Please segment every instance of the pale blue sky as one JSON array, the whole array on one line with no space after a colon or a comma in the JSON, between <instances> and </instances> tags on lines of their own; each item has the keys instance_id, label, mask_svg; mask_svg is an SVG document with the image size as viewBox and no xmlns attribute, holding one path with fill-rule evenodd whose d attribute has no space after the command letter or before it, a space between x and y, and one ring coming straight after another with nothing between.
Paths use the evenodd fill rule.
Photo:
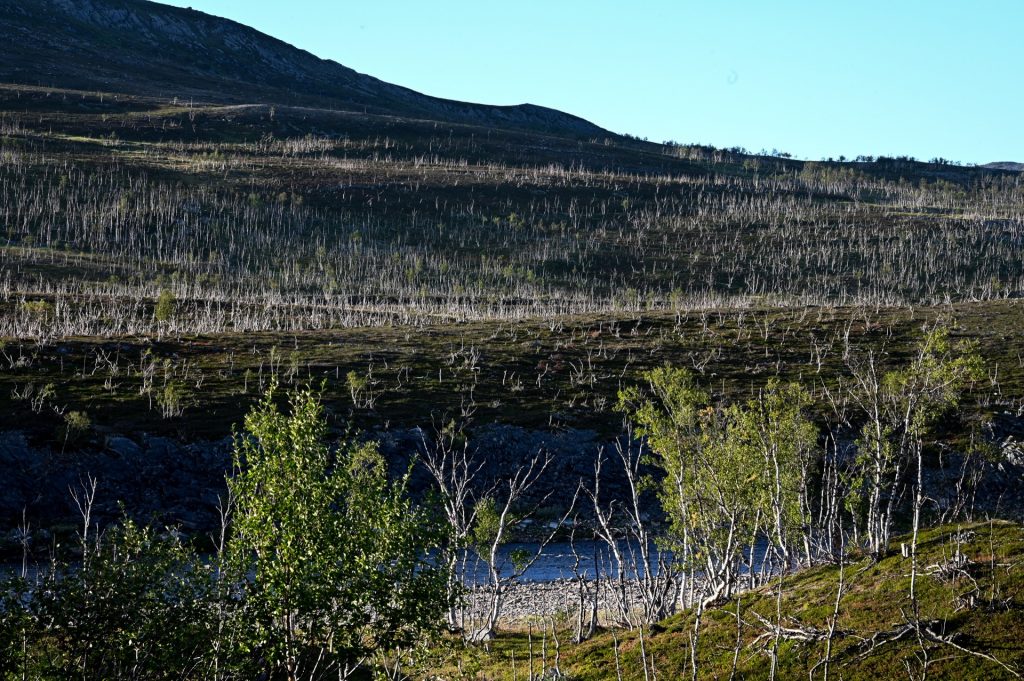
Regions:
<instances>
[{"instance_id":1,"label":"pale blue sky","mask_svg":"<svg viewBox=\"0 0 1024 681\"><path fill-rule=\"evenodd\" d=\"M1024 160L1024 0L903 0L843 2L818 1L656 0L629 3L606 0L433 1L363 0L359 2L306 0L175 0L170 3L237 20L321 56L382 79L436 96L498 104L535 103L577 114L613 131L662 140L782 150L803 158L866 154L911 155L925 160L937 156L968 163Z\"/></svg>"}]
</instances>

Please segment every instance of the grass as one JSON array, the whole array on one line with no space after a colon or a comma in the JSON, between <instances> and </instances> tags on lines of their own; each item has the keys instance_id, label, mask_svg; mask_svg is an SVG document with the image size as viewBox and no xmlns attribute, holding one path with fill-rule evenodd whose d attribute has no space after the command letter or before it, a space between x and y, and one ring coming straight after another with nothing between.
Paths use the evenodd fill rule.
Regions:
<instances>
[{"instance_id":1,"label":"grass","mask_svg":"<svg viewBox=\"0 0 1024 681\"><path fill-rule=\"evenodd\" d=\"M1014 678L1001 664L1016 670L1024 669L1024 556L1024 528L1012 522L994 521L942 526L922 532L919 556L923 574L918 581L920 618L951 643L926 642L922 649L913 635L871 647L873 636L878 642L907 624L910 561L896 552L877 562L852 556L844 566L828 565L805 569L784 579L782 604L783 626L827 633L843 569L845 584L830 661L830 677L850 680L907 678L907 667L920 673L923 648L927 653L929 679L991 679ZM446 654L438 654L419 669L420 678L525 679L530 650L527 632L505 631L486 649L452 644ZM570 644L570 630L563 628L560 635L560 669L568 678L583 681L615 678L615 641L617 637L623 679L644 679L638 632L602 632L580 645ZM772 639L756 615L774 621L776 583L739 597L740 647L735 678L758 679L768 677ZM689 678L693 613L686 611L653 626L645 635L644 647L659 679ZM698 646L700 679L730 679L737 631L736 600L713 607L706 612ZM779 649L778 679L822 679L825 642L783 641ZM535 672L553 666L553 639L547 634L547 658L542 663L540 626L532 633ZM966 559L960 571L941 573L937 570L959 551ZM513 652L517 661L517 676L512 675L511 663ZM962 650L995 658L998 662Z\"/></svg>"},{"instance_id":2,"label":"grass","mask_svg":"<svg viewBox=\"0 0 1024 681\"><path fill-rule=\"evenodd\" d=\"M956 337L977 342L992 378L974 388L985 412L1016 411L1024 402L1024 367L1020 361L1022 304L1006 301L906 310L833 309L728 311L680 316L653 313L543 320L441 324L419 328L396 326L287 333L271 332L154 338L72 339L48 343L7 340L0 356L0 428L28 429L33 438L50 438L62 421L58 412L86 411L98 436L105 432L170 434L186 440L227 435L274 376L284 384L322 384L326 403L342 428L350 421L365 429L427 425L432 415L455 414L468 403L475 405L477 423L505 423L533 428L581 427L609 434L618 432L619 418L612 410L618 389L635 381L642 370L666 363L699 368L705 383L725 396L741 399L773 376L802 382L820 395L823 386L834 386L844 372L845 333L853 353L876 352L886 362L897 363L913 350L923 324L942 319L954 324ZM162 418L156 399L168 384L181 394L184 411L180 417ZM35 413L30 399L18 399L31 384L36 391L50 384L54 395ZM371 398L352 401L347 375L351 372L367 380Z\"/></svg>"}]
</instances>

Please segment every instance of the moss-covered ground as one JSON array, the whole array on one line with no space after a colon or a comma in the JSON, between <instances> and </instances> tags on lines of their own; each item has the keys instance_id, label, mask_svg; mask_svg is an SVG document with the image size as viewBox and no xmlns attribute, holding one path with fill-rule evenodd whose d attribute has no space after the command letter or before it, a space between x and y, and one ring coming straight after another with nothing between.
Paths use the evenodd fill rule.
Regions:
<instances>
[{"instance_id":1,"label":"moss-covered ground","mask_svg":"<svg viewBox=\"0 0 1024 681\"><path fill-rule=\"evenodd\" d=\"M783 638L779 643L777 679L823 679L828 656L828 678L851 680L921 678L926 664L927 679L980 680L1015 678L1024 667L1024 527L1000 520L940 526L922 533L919 558L922 576L918 579L919 619L929 632L920 639L907 627L913 620L909 589L911 562L896 550L880 561L850 555L843 565L824 565L799 571L782 580L782 627L828 638L841 578L844 585L830 655L826 656L827 640L802 641ZM622 679L690 679L694 613L688 610L655 625L644 633L643 646L648 658L645 676L639 631L603 631L580 645L571 644L572 631L562 622L558 631L558 668L567 678L581 680ZM702 679L768 679L774 636L766 623L776 622L776 582L706 610L697 647L698 677ZM451 643L446 650L425 660L417 673L423 678L528 679L532 647L534 677L554 669L555 643L547 624L539 622L533 631L503 631L486 649ZM903 536L893 546L910 539Z\"/></svg>"}]
</instances>

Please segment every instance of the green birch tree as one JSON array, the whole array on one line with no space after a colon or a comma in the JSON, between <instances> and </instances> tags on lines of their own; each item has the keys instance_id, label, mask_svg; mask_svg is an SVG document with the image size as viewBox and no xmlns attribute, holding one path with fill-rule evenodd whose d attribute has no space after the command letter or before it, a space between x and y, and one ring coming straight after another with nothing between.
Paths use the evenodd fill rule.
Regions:
<instances>
[{"instance_id":1,"label":"green birch tree","mask_svg":"<svg viewBox=\"0 0 1024 681\"><path fill-rule=\"evenodd\" d=\"M245 608L241 615L248 624L245 647L250 655L265 660L271 675L294 679L344 676L393 650L412 646L437 629L446 606L444 574L429 562L427 552L441 542L440 527L423 511L412 504L406 494L408 476L389 482L386 463L375 444L346 439L335 450L327 445L328 432L323 407L315 393L307 388L291 395L287 414L277 407L273 386L245 420L245 433L235 439L235 476L228 481L237 505L229 548L237 573L245 576Z\"/></svg>"}]
</instances>

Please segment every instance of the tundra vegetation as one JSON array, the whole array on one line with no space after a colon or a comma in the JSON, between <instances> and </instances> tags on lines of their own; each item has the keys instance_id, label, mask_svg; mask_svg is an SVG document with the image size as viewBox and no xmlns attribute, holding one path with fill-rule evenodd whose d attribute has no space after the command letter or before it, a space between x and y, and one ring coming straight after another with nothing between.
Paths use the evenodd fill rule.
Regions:
<instances>
[{"instance_id":1,"label":"tundra vegetation","mask_svg":"<svg viewBox=\"0 0 1024 681\"><path fill-rule=\"evenodd\" d=\"M546 472L551 456L538 454L507 477L484 481L482 453L471 446L466 426L472 409L423 436L421 460L436 485L417 500L409 495L409 472L391 471L373 440L346 435L332 443L323 403L308 387L291 392L282 411L276 380L245 419L221 507L222 526L207 552L172 529L140 524L128 517L104 526L93 518L96 479L71 492L82 517L74 554L53 546L51 564L30 574L27 545L20 574L5 580L1 622L10 677L165 678L347 678L373 672L395 678L427 675L454 664L459 674L494 674L519 651L527 672L599 679L610 670L590 666L605 641L621 678L651 678L661 672L690 678L753 673L771 678L862 673L878 655L903 665L911 679L960 672L969 661L990 676L1017 676L1024 650L997 635L1018 618L1020 526L979 519L973 502L986 470L999 464L993 454L958 457L958 468L939 478L924 471L937 445L936 426L987 377L974 343L952 340L947 327L928 328L904 364L874 375L870 357L851 349L849 382L829 392L830 414L819 424L808 388L773 378L745 400L709 390L694 370L662 365L620 390L615 408L629 424L612 457L598 452L592 477L580 476L572 499L533 548L511 553L511 569L498 559L498 548L552 496L528 494ZM499 632L505 593L561 529L574 547L578 532L604 544L605 561L578 575L579 587L558 617L544 614L528 624L525 652L521 634ZM601 490L602 466L620 466L628 485L626 498L608 499ZM871 590L889 621L843 605ZM472 554L486 566L486 581L475 584L464 567ZM895 556L889 538L901 515L908 532ZM969 617L1004 621L1001 628L964 623ZM730 636L731 656L723 655L722 636ZM533 625L537 624L542 648L535 652Z\"/></svg>"},{"instance_id":2,"label":"tundra vegetation","mask_svg":"<svg viewBox=\"0 0 1024 681\"><path fill-rule=\"evenodd\" d=\"M1021 526L994 518L1021 516L1020 450L1024 397L1020 296L1024 290L1024 179L1020 173L894 158L809 162L773 155L619 137L582 138L286 106L233 106L19 86L0 86L0 428L20 431L60 469L119 434L151 433L183 440L217 439L237 428L216 528L208 535L183 533L172 509L156 519L99 514L105 481L86 477L72 488L77 527L38 528L40 508L10 519L4 554L15 560L0 594L0 675L4 678L644 678L1015 678L1024 670ZM496 475L478 442L481 429L496 422L546 432L593 430L606 444L585 466L566 472L551 452L538 450ZM557 612L510 613L518 581L553 542L569 544L577 562ZM387 460L377 442L414 427L418 441L401 461ZM599 557L585 567L583 540Z\"/></svg>"}]
</instances>

